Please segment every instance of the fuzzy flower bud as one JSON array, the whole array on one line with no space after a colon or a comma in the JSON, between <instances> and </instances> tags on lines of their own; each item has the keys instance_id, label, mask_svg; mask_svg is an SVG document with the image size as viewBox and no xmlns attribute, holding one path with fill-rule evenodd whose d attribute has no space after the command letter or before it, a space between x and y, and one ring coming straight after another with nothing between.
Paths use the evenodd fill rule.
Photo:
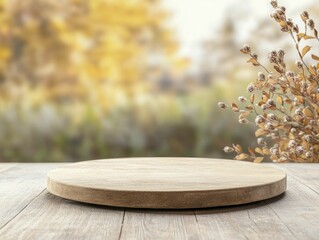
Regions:
<instances>
[{"instance_id":1,"label":"fuzzy flower bud","mask_svg":"<svg viewBox=\"0 0 319 240\"><path fill-rule=\"evenodd\" d=\"M221 109L225 109L227 107L225 103L223 102L219 102L218 105Z\"/></svg>"},{"instance_id":2,"label":"fuzzy flower bud","mask_svg":"<svg viewBox=\"0 0 319 240\"><path fill-rule=\"evenodd\" d=\"M271 131L273 131L275 128L272 123L268 122L267 122L265 126L265 129Z\"/></svg>"},{"instance_id":3,"label":"fuzzy flower bud","mask_svg":"<svg viewBox=\"0 0 319 240\"><path fill-rule=\"evenodd\" d=\"M297 146L295 150L295 153L298 155L300 155L304 153L305 149L301 146Z\"/></svg>"},{"instance_id":4,"label":"fuzzy flower bud","mask_svg":"<svg viewBox=\"0 0 319 240\"><path fill-rule=\"evenodd\" d=\"M286 122L291 122L292 120L292 118L290 116L286 115L283 117L283 121Z\"/></svg>"},{"instance_id":5,"label":"fuzzy flower bud","mask_svg":"<svg viewBox=\"0 0 319 240\"><path fill-rule=\"evenodd\" d=\"M260 72L258 74L258 80L261 81L265 81L266 78L264 73Z\"/></svg>"},{"instance_id":6,"label":"fuzzy flower bud","mask_svg":"<svg viewBox=\"0 0 319 240\"><path fill-rule=\"evenodd\" d=\"M247 100L245 97L241 96L237 98L239 99L238 100L241 102L246 102Z\"/></svg>"},{"instance_id":7,"label":"fuzzy flower bud","mask_svg":"<svg viewBox=\"0 0 319 240\"><path fill-rule=\"evenodd\" d=\"M225 147L223 148L225 149L223 149L225 153L230 153L234 151L234 148L227 146Z\"/></svg>"},{"instance_id":8,"label":"fuzzy flower bud","mask_svg":"<svg viewBox=\"0 0 319 240\"><path fill-rule=\"evenodd\" d=\"M278 57L277 52L278 51L272 50L269 54L270 57L274 57L277 58Z\"/></svg>"},{"instance_id":9,"label":"fuzzy flower bud","mask_svg":"<svg viewBox=\"0 0 319 240\"><path fill-rule=\"evenodd\" d=\"M302 62L300 61L296 61L295 63L298 68L302 68L303 66Z\"/></svg>"},{"instance_id":10,"label":"fuzzy flower bud","mask_svg":"<svg viewBox=\"0 0 319 240\"><path fill-rule=\"evenodd\" d=\"M309 13L307 11L303 11L301 15L302 18L309 19Z\"/></svg>"},{"instance_id":11,"label":"fuzzy flower bud","mask_svg":"<svg viewBox=\"0 0 319 240\"><path fill-rule=\"evenodd\" d=\"M280 49L279 48L278 53L279 58L283 59L285 54L284 50Z\"/></svg>"},{"instance_id":12,"label":"fuzzy flower bud","mask_svg":"<svg viewBox=\"0 0 319 240\"><path fill-rule=\"evenodd\" d=\"M289 149L294 148L297 146L297 142L294 140L290 140L288 144L288 148L291 148Z\"/></svg>"},{"instance_id":13,"label":"fuzzy flower bud","mask_svg":"<svg viewBox=\"0 0 319 240\"><path fill-rule=\"evenodd\" d=\"M264 139L265 138L258 138L257 140L257 144L260 145L267 145L267 144Z\"/></svg>"},{"instance_id":14,"label":"fuzzy flower bud","mask_svg":"<svg viewBox=\"0 0 319 240\"><path fill-rule=\"evenodd\" d=\"M302 117L303 115L303 113L302 108L298 108L295 110L295 114L298 116Z\"/></svg>"},{"instance_id":15,"label":"fuzzy flower bud","mask_svg":"<svg viewBox=\"0 0 319 240\"><path fill-rule=\"evenodd\" d=\"M286 21L288 26L291 28L293 27L293 23L291 18L288 18L290 19L286 19L288 20Z\"/></svg>"},{"instance_id":16,"label":"fuzzy flower bud","mask_svg":"<svg viewBox=\"0 0 319 240\"><path fill-rule=\"evenodd\" d=\"M250 54L252 58L257 60L258 58L258 57L257 53L253 52Z\"/></svg>"},{"instance_id":17,"label":"fuzzy flower bud","mask_svg":"<svg viewBox=\"0 0 319 240\"><path fill-rule=\"evenodd\" d=\"M299 29L298 25L294 25L293 28L293 32L298 33L299 33Z\"/></svg>"},{"instance_id":18,"label":"fuzzy flower bud","mask_svg":"<svg viewBox=\"0 0 319 240\"><path fill-rule=\"evenodd\" d=\"M252 58L253 58L257 60L258 59L258 55L255 53L253 53L251 54Z\"/></svg>"},{"instance_id":19,"label":"fuzzy flower bud","mask_svg":"<svg viewBox=\"0 0 319 240\"><path fill-rule=\"evenodd\" d=\"M275 155L275 156L279 157L280 155L279 149L275 147L271 147L270 150L271 154Z\"/></svg>"},{"instance_id":20,"label":"fuzzy flower bud","mask_svg":"<svg viewBox=\"0 0 319 240\"><path fill-rule=\"evenodd\" d=\"M290 71L287 71L286 73L286 77L289 78L293 78L294 77L294 73Z\"/></svg>"},{"instance_id":21,"label":"fuzzy flower bud","mask_svg":"<svg viewBox=\"0 0 319 240\"><path fill-rule=\"evenodd\" d=\"M285 14L285 10L284 12L281 8L279 9L277 9L276 12L281 18L283 18Z\"/></svg>"},{"instance_id":22,"label":"fuzzy flower bud","mask_svg":"<svg viewBox=\"0 0 319 240\"><path fill-rule=\"evenodd\" d=\"M277 12L273 12L270 16L272 16L270 17L275 19L275 21L280 22L282 18L282 16L280 16Z\"/></svg>"},{"instance_id":23,"label":"fuzzy flower bud","mask_svg":"<svg viewBox=\"0 0 319 240\"><path fill-rule=\"evenodd\" d=\"M267 115L267 119L270 121L276 120L276 116L272 113L270 113Z\"/></svg>"},{"instance_id":24,"label":"fuzzy flower bud","mask_svg":"<svg viewBox=\"0 0 319 240\"><path fill-rule=\"evenodd\" d=\"M304 137L303 137L306 142L311 142L313 138L312 135L306 134L308 135L304 135Z\"/></svg>"},{"instance_id":25,"label":"fuzzy flower bud","mask_svg":"<svg viewBox=\"0 0 319 240\"><path fill-rule=\"evenodd\" d=\"M269 109L269 105L268 104L264 104L262 105L261 106L261 107L263 111L267 110L268 107Z\"/></svg>"},{"instance_id":26,"label":"fuzzy flower bud","mask_svg":"<svg viewBox=\"0 0 319 240\"><path fill-rule=\"evenodd\" d=\"M274 100L273 99L269 99L267 102L268 105L272 106L276 106L276 104Z\"/></svg>"},{"instance_id":27,"label":"fuzzy flower bud","mask_svg":"<svg viewBox=\"0 0 319 240\"><path fill-rule=\"evenodd\" d=\"M315 25L314 21L311 19L309 19L307 23L307 24L310 28L312 31L314 29Z\"/></svg>"},{"instance_id":28,"label":"fuzzy flower bud","mask_svg":"<svg viewBox=\"0 0 319 240\"><path fill-rule=\"evenodd\" d=\"M247 91L251 93L255 90L255 87L252 83L248 85L247 90Z\"/></svg>"},{"instance_id":29,"label":"fuzzy flower bud","mask_svg":"<svg viewBox=\"0 0 319 240\"><path fill-rule=\"evenodd\" d=\"M241 52L243 52L245 54L250 54L251 53L251 49L249 45L248 44L244 44L243 49L242 47Z\"/></svg>"},{"instance_id":30,"label":"fuzzy flower bud","mask_svg":"<svg viewBox=\"0 0 319 240\"><path fill-rule=\"evenodd\" d=\"M258 125L264 122L264 118L260 115L256 117L255 120L256 125Z\"/></svg>"},{"instance_id":31,"label":"fuzzy flower bud","mask_svg":"<svg viewBox=\"0 0 319 240\"><path fill-rule=\"evenodd\" d=\"M271 51L268 55L269 62L272 63L277 63L277 56L278 58L277 53L276 51Z\"/></svg>"},{"instance_id":32,"label":"fuzzy flower bud","mask_svg":"<svg viewBox=\"0 0 319 240\"><path fill-rule=\"evenodd\" d=\"M308 151L309 152L306 152L305 156L306 154L306 158L311 158L312 157L312 153Z\"/></svg>"},{"instance_id":33,"label":"fuzzy flower bud","mask_svg":"<svg viewBox=\"0 0 319 240\"><path fill-rule=\"evenodd\" d=\"M278 6L277 0L272 0L271 3L271 4L273 8L277 8Z\"/></svg>"}]
</instances>

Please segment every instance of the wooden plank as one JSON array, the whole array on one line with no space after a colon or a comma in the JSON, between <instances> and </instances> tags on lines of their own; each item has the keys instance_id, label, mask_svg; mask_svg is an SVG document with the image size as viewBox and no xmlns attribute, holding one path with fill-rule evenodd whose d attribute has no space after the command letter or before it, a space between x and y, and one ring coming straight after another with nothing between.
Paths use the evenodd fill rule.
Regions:
<instances>
[{"instance_id":1,"label":"wooden plank","mask_svg":"<svg viewBox=\"0 0 319 240\"><path fill-rule=\"evenodd\" d=\"M318 173L312 171L313 168L318 169L318 164L293 164L293 167L298 175L298 176L292 171L287 170L290 181L288 187L287 193L284 201L274 202L271 206L274 211L278 216L294 233L298 239L312 239L317 240L319 235L319 196L318 192L315 188L315 183L316 185L318 180L317 178L311 183L304 180L300 181L300 179L311 179ZM278 166L286 169L291 168L292 165L280 164ZM308 175L304 172L307 168L309 170Z\"/></svg>"},{"instance_id":2,"label":"wooden plank","mask_svg":"<svg viewBox=\"0 0 319 240\"><path fill-rule=\"evenodd\" d=\"M203 158L157 158L134 158L108 159L92 161L85 161L67 165L61 168L52 170L48 174L48 191L60 197L77 201L110 206L138 208L171 209L202 208L216 206L234 205L258 201L276 196L285 191L286 187L286 174L282 171L272 167L259 164L238 161Z\"/></svg>"},{"instance_id":3,"label":"wooden plank","mask_svg":"<svg viewBox=\"0 0 319 240\"><path fill-rule=\"evenodd\" d=\"M207 210L199 210L195 211L201 234L204 239L226 239L224 240L233 239L272 239L275 235L277 239L296 239L287 227L281 221L274 212L270 209L268 205L263 202L251 204L242 206Z\"/></svg>"},{"instance_id":4,"label":"wooden plank","mask_svg":"<svg viewBox=\"0 0 319 240\"><path fill-rule=\"evenodd\" d=\"M0 229L4 226L29 204L32 199L42 192L46 186L46 175L47 171L52 169L62 164L36 164L22 163L14 166L10 168L5 168L10 165L1 164L2 168L7 170L0 172Z\"/></svg>"},{"instance_id":5,"label":"wooden plank","mask_svg":"<svg viewBox=\"0 0 319 240\"><path fill-rule=\"evenodd\" d=\"M290 164L273 164L273 166L283 170L285 171L297 180L306 186L319 194L319 165L318 163L308 164L288 163Z\"/></svg>"},{"instance_id":6,"label":"wooden plank","mask_svg":"<svg viewBox=\"0 0 319 240\"><path fill-rule=\"evenodd\" d=\"M3 172L4 172L10 169L11 168L12 168L18 165L18 163L0 163L0 175L2 171Z\"/></svg>"},{"instance_id":7,"label":"wooden plank","mask_svg":"<svg viewBox=\"0 0 319 240\"><path fill-rule=\"evenodd\" d=\"M71 240L88 239L92 240L99 239L118 240L120 235L124 212L122 209L113 209L94 205L84 204L66 200L55 196L45 191L37 197L16 217L0 231L0 239L12 240L19 239L29 240L38 239L66 239Z\"/></svg>"},{"instance_id":8,"label":"wooden plank","mask_svg":"<svg viewBox=\"0 0 319 240\"><path fill-rule=\"evenodd\" d=\"M234 207L205 210L199 210L195 211L197 217L201 235L205 239L271 239L275 237L275 239L318 239L319 233L319 221L317 216L319 215L319 199L317 194L293 178L288 176L288 189L284 195L275 199L267 200L257 203Z\"/></svg>"},{"instance_id":9,"label":"wooden plank","mask_svg":"<svg viewBox=\"0 0 319 240\"><path fill-rule=\"evenodd\" d=\"M201 239L200 233L198 227L196 219L193 211L175 211L143 210L126 210L125 215L121 237L120 239L136 239L143 240L154 239L158 240L163 239L163 240L172 239L176 240L197 239Z\"/></svg>"}]
</instances>

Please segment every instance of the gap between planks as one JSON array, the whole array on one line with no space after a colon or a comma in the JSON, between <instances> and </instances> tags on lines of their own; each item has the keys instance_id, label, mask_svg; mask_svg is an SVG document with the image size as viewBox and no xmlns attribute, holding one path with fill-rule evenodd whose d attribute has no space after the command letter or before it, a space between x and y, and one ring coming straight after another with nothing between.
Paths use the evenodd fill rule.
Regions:
<instances>
[{"instance_id":1,"label":"gap between planks","mask_svg":"<svg viewBox=\"0 0 319 240\"><path fill-rule=\"evenodd\" d=\"M8 225L12 221L28 207L32 202L42 194L43 194L46 189L45 187L41 192L31 199L21 210L10 219L2 226L0 227L0 231Z\"/></svg>"}]
</instances>

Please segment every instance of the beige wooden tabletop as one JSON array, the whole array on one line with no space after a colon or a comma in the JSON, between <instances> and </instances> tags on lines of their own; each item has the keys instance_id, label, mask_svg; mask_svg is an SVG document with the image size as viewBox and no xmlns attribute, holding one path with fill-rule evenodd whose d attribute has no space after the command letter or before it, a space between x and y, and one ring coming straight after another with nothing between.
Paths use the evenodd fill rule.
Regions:
<instances>
[{"instance_id":1,"label":"beige wooden tabletop","mask_svg":"<svg viewBox=\"0 0 319 240\"><path fill-rule=\"evenodd\" d=\"M286 171L288 175L288 188L285 194L274 199L239 206L194 210L185 210L173 211L129 209L105 207L74 202L50 195L46 189L46 172L64 164L0 163L0 240L21 239L105 239L109 240L116 239L148 239L152 240L163 239L280 239L319 239L319 164L271 164Z\"/></svg>"}]
</instances>

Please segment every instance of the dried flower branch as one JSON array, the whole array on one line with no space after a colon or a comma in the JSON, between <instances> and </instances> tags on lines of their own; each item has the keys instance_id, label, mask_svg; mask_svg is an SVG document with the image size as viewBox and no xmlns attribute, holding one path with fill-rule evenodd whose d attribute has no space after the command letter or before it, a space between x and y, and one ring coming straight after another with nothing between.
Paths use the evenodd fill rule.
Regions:
<instances>
[{"instance_id":1,"label":"dried flower branch","mask_svg":"<svg viewBox=\"0 0 319 240\"><path fill-rule=\"evenodd\" d=\"M299 58L296 62L296 71L288 70L285 61L285 51L281 49L269 52L268 59L273 70L268 69L258 61L258 55L252 52L251 46L245 45L240 51L249 56L248 62L257 67L261 67L264 72L259 72L256 80L248 85L247 90L251 95L248 101L244 96L239 96L238 100L243 106L241 109L235 102L229 106L222 102L218 103L219 107L223 109L232 109L232 111L239 113L239 123L245 124L250 123L248 116L255 115L254 123L257 127L255 134L257 140L258 148L247 147L249 152L245 153L239 144L225 147L224 150L227 154L232 152L236 153L234 158L238 160L250 160L256 162L262 162L267 155L273 162L318 162L319 148L319 65L319 56L311 54L311 57L316 63L311 65L307 64L304 58L311 53L311 47L307 45L301 48L300 43L310 39L319 41L318 32L314 21L310 17L308 11L303 11L300 16L304 24L302 32L300 27L286 16L286 8L278 5L277 0L272 0L271 4L275 11L270 15L279 25L282 32L288 33L294 42ZM255 98L255 93L261 96L259 102Z\"/></svg>"}]
</instances>

